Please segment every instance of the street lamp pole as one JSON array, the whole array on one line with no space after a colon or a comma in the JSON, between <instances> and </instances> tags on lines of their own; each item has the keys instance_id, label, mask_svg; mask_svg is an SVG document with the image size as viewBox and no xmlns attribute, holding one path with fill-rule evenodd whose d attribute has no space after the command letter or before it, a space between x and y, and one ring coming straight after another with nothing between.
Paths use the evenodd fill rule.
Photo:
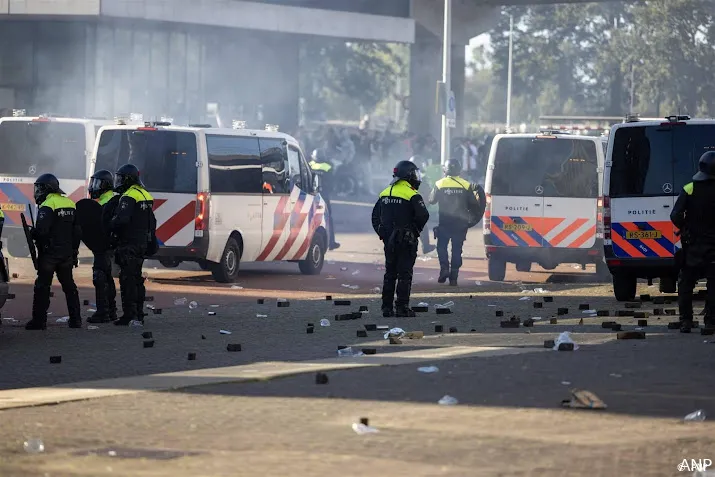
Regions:
<instances>
[{"instance_id":1,"label":"street lamp pole","mask_svg":"<svg viewBox=\"0 0 715 477\"><path fill-rule=\"evenodd\" d=\"M510 15L509 41L508 52L508 68L507 91L506 120L506 128L509 129L511 125L511 109L512 89L513 45L513 15Z\"/></svg>"},{"instance_id":2,"label":"street lamp pole","mask_svg":"<svg viewBox=\"0 0 715 477\"><path fill-rule=\"evenodd\" d=\"M444 27L443 50L443 81L448 97L451 90L451 40L452 0L444 0ZM450 157L450 131L448 125L448 118L445 110L442 116L441 131L441 162L443 166Z\"/></svg>"}]
</instances>

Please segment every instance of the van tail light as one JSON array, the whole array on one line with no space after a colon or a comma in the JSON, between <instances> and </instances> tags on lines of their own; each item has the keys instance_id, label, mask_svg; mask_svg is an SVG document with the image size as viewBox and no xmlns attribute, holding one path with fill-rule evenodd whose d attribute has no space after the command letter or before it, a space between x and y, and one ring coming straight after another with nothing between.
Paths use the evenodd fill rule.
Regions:
<instances>
[{"instance_id":1,"label":"van tail light","mask_svg":"<svg viewBox=\"0 0 715 477\"><path fill-rule=\"evenodd\" d=\"M598 228L601 230L596 230L603 234L603 240L611 240L611 221L610 196L603 196L598 198Z\"/></svg>"},{"instance_id":2,"label":"van tail light","mask_svg":"<svg viewBox=\"0 0 715 477\"><path fill-rule=\"evenodd\" d=\"M209 193L202 192L197 194L196 208L195 227L195 231L206 231L208 227L209 210L210 198Z\"/></svg>"},{"instance_id":3,"label":"van tail light","mask_svg":"<svg viewBox=\"0 0 715 477\"><path fill-rule=\"evenodd\" d=\"M483 230L490 231L491 223L491 207L492 203L490 194L486 194L486 203L485 212L483 218Z\"/></svg>"}]
</instances>

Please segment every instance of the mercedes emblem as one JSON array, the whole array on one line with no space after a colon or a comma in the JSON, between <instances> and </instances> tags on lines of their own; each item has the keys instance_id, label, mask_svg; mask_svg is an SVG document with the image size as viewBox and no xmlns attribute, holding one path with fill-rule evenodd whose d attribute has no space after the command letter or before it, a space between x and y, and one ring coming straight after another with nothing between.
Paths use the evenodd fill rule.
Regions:
<instances>
[{"instance_id":1,"label":"mercedes emblem","mask_svg":"<svg viewBox=\"0 0 715 477\"><path fill-rule=\"evenodd\" d=\"M673 191L673 187L672 184L668 183L665 183L662 187L663 192L668 194L672 192Z\"/></svg>"},{"instance_id":2,"label":"mercedes emblem","mask_svg":"<svg viewBox=\"0 0 715 477\"><path fill-rule=\"evenodd\" d=\"M539 195L542 195L544 191L543 192L543 187L540 185L535 188L535 192Z\"/></svg>"},{"instance_id":3,"label":"mercedes emblem","mask_svg":"<svg viewBox=\"0 0 715 477\"><path fill-rule=\"evenodd\" d=\"M34 175L36 172L36 167L35 165L31 165L29 169L29 173L30 175Z\"/></svg>"}]
</instances>

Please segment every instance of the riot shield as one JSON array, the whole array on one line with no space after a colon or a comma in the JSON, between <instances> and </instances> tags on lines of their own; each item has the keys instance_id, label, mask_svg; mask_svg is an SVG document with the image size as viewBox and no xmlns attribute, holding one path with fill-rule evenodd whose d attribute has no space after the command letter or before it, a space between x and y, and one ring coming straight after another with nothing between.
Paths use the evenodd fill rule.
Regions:
<instances>
[{"instance_id":1,"label":"riot shield","mask_svg":"<svg viewBox=\"0 0 715 477\"><path fill-rule=\"evenodd\" d=\"M38 268L37 263L37 250L33 241L31 232L24 213L21 213L21 219L23 230L24 231L30 254L35 270L39 269Z\"/></svg>"},{"instance_id":2,"label":"riot shield","mask_svg":"<svg viewBox=\"0 0 715 477\"><path fill-rule=\"evenodd\" d=\"M100 252L107 250L109 242L102 226L102 206L96 201L89 199L82 199L76 203L77 220L82 231L82 241L93 253Z\"/></svg>"}]
</instances>

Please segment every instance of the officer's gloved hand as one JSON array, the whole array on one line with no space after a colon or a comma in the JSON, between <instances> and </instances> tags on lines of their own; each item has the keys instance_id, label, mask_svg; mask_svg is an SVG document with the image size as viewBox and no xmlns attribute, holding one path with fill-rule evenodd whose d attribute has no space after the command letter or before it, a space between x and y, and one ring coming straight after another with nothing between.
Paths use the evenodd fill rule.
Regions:
<instances>
[{"instance_id":1,"label":"officer's gloved hand","mask_svg":"<svg viewBox=\"0 0 715 477\"><path fill-rule=\"evenodd\" d=\"M73 264L74 268L78 268L79 262L78 255L78 251L75 251L73 255Z\"/></svg>"}]
</instances>

